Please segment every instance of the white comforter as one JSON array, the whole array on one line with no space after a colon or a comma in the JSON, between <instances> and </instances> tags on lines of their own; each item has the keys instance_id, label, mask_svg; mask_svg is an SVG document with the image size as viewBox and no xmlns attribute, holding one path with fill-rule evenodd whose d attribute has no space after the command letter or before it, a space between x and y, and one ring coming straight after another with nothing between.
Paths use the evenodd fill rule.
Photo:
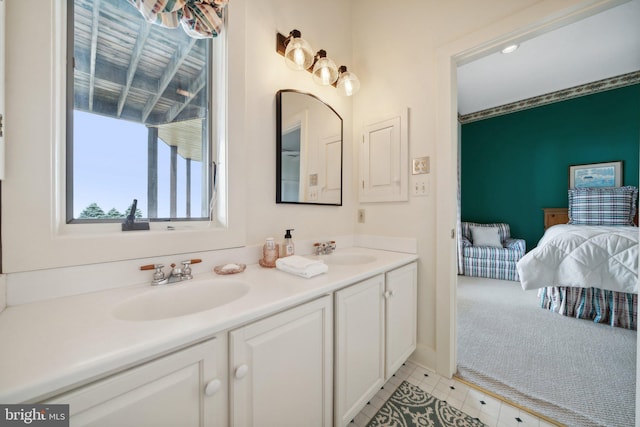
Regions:
<instances>
[{"instance_id":1,"label":"white comforter","mask_svg":"<svg viewBox=\"0 0 640 427\"><path fill-rule=\"evenodd\" d=\"M536 247L525 255L517 264L517 269L523 289L528 290L547 286L592 287L627 293L638 293L638 249L639 227L562 225L549 227Z\"/></svg>"}]
</instances>

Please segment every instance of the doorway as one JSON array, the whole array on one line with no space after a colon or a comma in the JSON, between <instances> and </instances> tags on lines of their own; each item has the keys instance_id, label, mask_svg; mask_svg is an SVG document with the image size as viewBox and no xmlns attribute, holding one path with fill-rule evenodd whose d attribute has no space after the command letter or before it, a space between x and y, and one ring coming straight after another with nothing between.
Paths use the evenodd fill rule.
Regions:
<instances>
[{"instance_id":1,"label":"doorway","mask_svg":"<svg viewBox=\"0 0 640 427\"><path fill-rule=\"evenodd\" d=\"M452 375L456 370L456 288L457 284L456 251L454 235L457 207L456 192L452 183L457 182L457 171L458 147L456 67L461 64L467 63L494 51L510 42L521 41L580 20L622 3L618 1L601 1L599 2L584 2L550 21L546 19L544 7L532 8L530 24L525 26L515 20L508 20L481 34L467 37L442 48L439 53L438 87L439 115L442 119L438 121L437 134L438 141L446 141L437 147L437 154L441 165L446 165L437 171L437 222L448 226L438 226L437 242L439 248L449 248L438 253L437 287L436 340L439 351L437 363L438 370Z\"/></svg>"}]
</instances>

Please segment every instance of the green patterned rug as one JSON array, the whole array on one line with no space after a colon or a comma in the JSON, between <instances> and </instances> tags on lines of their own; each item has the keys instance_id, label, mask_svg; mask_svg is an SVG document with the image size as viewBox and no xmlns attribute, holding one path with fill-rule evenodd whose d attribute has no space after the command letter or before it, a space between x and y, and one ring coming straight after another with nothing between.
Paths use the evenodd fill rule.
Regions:
<instances>
[{"instance_id":1,"label":"green patterned rug","mask_svg":"<svg viewBox=\"0 0 640 427\"><path fill-rule=\"evenodd\" d=\"M428 394L418 387L404 381L400 385L369 423L367 427L389 426L398 427L412 427L416 426L425 427L487 427L479 419L473 418L448 404Z\"/></svg>"}]
</instances>

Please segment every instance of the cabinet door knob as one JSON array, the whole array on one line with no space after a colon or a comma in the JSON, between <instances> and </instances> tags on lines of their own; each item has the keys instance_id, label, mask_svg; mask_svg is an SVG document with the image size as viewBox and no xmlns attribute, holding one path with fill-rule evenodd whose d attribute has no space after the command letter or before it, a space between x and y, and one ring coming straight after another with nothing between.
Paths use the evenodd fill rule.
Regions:
<instances>
[{"instance_id":1,"label":"cabinet door knob","mask_svg":"<svg viewBox=\"0 0 640 427\"><path fill-rule=\"evenodd\" d=\"M393 296L394 295L394 291L393 290L389 290L384 292L384 297L388 299L389 298Z\"/></svg>"},{"instance_id":2,"label":"cabinet door knob","mask_svg":"<svg viewBox=\"0 0 640 427\"><path fill-rule=\"evenodd\" d=\"M245 377L248 372L249 369L247 365L245 364L241 365L235 370L235 378L237 379L241 379Z\"/></svg>"},{"instance_id":3,"label":"cabinet door knob","mask_svg":"<svg viewBox=\"0 0 640 427\"><path fill-rule=\"evenodd\" d=\"M218 379L214 379L207 384L205 388L205 393L207 396L211 396L218 392L220 390L221 386L221 381Z\"/></svg>"}]
</instances>

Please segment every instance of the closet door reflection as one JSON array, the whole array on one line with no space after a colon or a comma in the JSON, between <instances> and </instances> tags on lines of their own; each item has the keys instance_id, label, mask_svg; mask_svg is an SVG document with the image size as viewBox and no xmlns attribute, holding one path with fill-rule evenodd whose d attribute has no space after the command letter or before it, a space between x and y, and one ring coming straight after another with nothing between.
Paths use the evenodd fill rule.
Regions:
<instances>
[{"instance_id":1,"label":"closet door reflection","mask_svg":"<svg viewBox=\"0 0 640 427\"><path fill-rule=\"evenodd\" d=\"M307 128L306 111L289 118L288 123L283 123L282 138L280 154L281 158L281 180L282 202L291 202L291 203L304 201L304 186L300 185L300 177L306 175L300 171L304 163L301 164L301 155L304 146L306 149L306 136L303 142L303 136Z\"/></svg>"},{"instance_id":2,"label":"closet door reflection","mask_svg":"<svg viewBox=\"0 0 640 427\"><path fill-rule=\"evenodd\" d=\"M277 143L276 164L276 203L285 203L342 205L342 119L332 108L313 95L292 90L282 90L277 93L276 139Z\"/></svg>"}]
</instances>

